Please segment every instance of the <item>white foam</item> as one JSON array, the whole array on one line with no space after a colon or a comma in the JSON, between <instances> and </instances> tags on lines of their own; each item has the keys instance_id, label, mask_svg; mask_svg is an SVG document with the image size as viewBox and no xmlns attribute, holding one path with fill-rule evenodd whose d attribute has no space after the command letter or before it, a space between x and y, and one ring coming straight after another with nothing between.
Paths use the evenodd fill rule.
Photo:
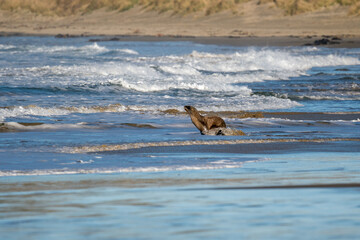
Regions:
<instances>
[{"instance_id":1,"label":"white foam","mask_svg":"<svg viewBox=\"0 0 360 240\"><path fill-rule=\"evenodd\" d=\"M190 56L189 59L194 67L201 70L216 72L232 72L239 73L249 71L255 71L255 76L254 81L265 80L279 80L288 79L289 77L296 76L303 74L308 70L313 67L336 66L341 65L355 65L360 63L359 59L355 57L343 56L332 54L325 55L320 53L318 54L314 53L310 54L306 51L296 51L288 49L277 49L265 48L261 49L251 48L245 50L226 55L222 54L213 54L193 52ZM254 82L249 78L239 80L241 82ZM257 71L262 71L259 77ZM240 73L240 78L243 76Z\"/></svg>"},{"instance_id":2,"label":"white foam","mask_svg":"<svg viewBox=\"0 0 360 240\"><path fill-rule=\"evenodd\" d=\"M113 62L68 66L46 66L18 69L13 71L22 76L29 76L28 79L46 79L46 81L32 81L27 83L32 85L37 84L41 88L45 83L52 86L87 85L97 85L109 83L121 84L125 88L143 92L159 91L173 89L192 89L202 91L210 91L221 92L226 91L243 92L243 88L239 88L238 84L264 81L269 80L284 80L303 74L313 67L317 67L360 64L360 60L354 57L331 54L327 55L315 52L311 54L287 49L261 49L252 48L229 54L215 54L194 52L190 55L176 56L144 57L138 57L135 51L128 49L119 50L134 55L125 62ZM100 46L95 43L81 47L68 46L48 47L39 48L45 51L80 51L93 52L110 51L105 47ZM50 79L49 76L56 76Z\"/></svg>"},{"instance_id":3,"label":"white foam","mask_svg":"<svg viewBox=\"0 0 360 240\"><path fill-rule=\"evenodd\" d=\"M138 56L135 51L125 48L115 50L129 54L123 61L83 63L68 66L64 65L22 68L0 69L0 78L9 74L14 77L4 77L3 85L12 86L10 85L40 88L77 89L103 92L121 89L126 89L139 92L139 97L142 92L148 93L173 90L189 90L187 97L176 96L170 105L181 102L190 102L206 110L225 110L230 111L247 110L282 109L301 106L298 102L272 96L262 96L252 95L252 90L245 84L256 82L260 82L268 80L286 80L304 74L313 67L360 64L360 60L355 57L343 55L329 54L316 48L245 48L236 52L221 54L194 51L190 54L184 55L174 55L150 57ZM71 46L37 47L37 51L65 51L89 53L111 51L107 48L95 43L83 46ZM157 109L163 109L165 105L161 96L154 96L154 101L158 103ZM5 118L6 113L0 113L0 120ZM47 113L38 112L29 114L39 115ZM203 107L204 98L208 104ZM15 110L9 116L16 116ZM358 100L357 95L350 99ZM150 109L150 106L138 106ZM165 106L171 108L179 106ZM225 96L229 93L231 97ZM54 115L58 113L50 113Z\"/></svg>"},{"instance_id":4,"label":"white foam","mask_svg":"<svg viewBox=\"0 0 360 240\"><path fill-rule=\"evenodd\" d=\"M82 159L74 161L73 162L65 163L59 163L62 165L69 165L84 164L90 164L96 162L93 160L87 160L89 161L81 160Z\"/></svg>"},{"instance_id":5,"label":"white foam","mask_svg":"<svg viewBox=\"0 0 360 240\"><path fill-rule=\"evenodd\" d=\"M356 100L360 100L360 96L358 95L352 94L348 94L334 95L318 94L320 95L310 95L300 96L297 98L302 99L320 100L332 100L341 101Z\"/></svg>"},{"instance_id":6,"label":"white foam","mask_svg":"<svg viewBox=\"0 0 360 240\"><path fill-rule=\"evenodd\" d=\"M24 117L30 118L33 116L52 116L67 115L73 113L87 113L110 112L123 112L129 109L122 105L116 104L112 104L114 105L85 107L86 106L74 107L55 107L51 108L32 105L28 106L17 106L5 108L0 108L0 121L4 121L6 118L17 117Z\"/></svg>"},{"instance_id":7,"label":"white foam","mask_svg":"<svg viewBox=\"0 0 360 240\"><path fill-rule=\"evenodd\" d=\"M151 105L132 105L110 104L112 105L96 106L75 106L43 107L34 105L24 106L15 106L3 108L0 108L0 122L5 122L6 119L11 118L22 118L29 119L41 116L49 117L54 116L69 115L74 113L87 114L107 112L110 113L120 113L128 111L136 112L162 113L167 110L171 109L175 109L181 112L184 111L183 106L165 104ZM221 111L242 111L268 109L274 109L287 108L302 105L288 99L281 99L273 97L253 96L244 96L219 104L219 100L214 99L214 104L209 100L209 104L205 105L202 103L197 104L198 108L204 111L216 112ZM243 90L247 92L247 89Z\"/></svg>"},{"instance_id":8,"label":"white foam","mask_svg":"<svg viewBox=\"0 0 360 240\"><path fill-rule=\"evenodd\" d=\"M243 161L239 162L228 160L221 160L210 162L206 164L182 165L166 166L154 167L150 166L144 167L134 167L112 168L104 168L82 169L70 169L66 168L62 169L54 169L36 170L24 171L16 170L4 171L0 171L0 177L11 176L25 176L48 175L57 175L80 174L106 174L127 173L131 173L140 172L144 173L155 172L180 171L208 170L222 169L237 168L241 168L244 163L260 161L268 160L266 159L260 159L256 160ZM92 163L92 161L86 161L86 163ZM81 164L82 162L78 162Z\"/></svg>"},{"instance_id":9,"label":"white foam","mask_svg":"<svg viewBox=\"0 0 360 240\"><path fill-rule=\"evenodd\" d=\"M355 57L335 55L333 54L316 54L312 53L295 51L291 49L272 49L266 48L260 50L252 49L242 52L238 52L234 54L236 55L235 59L243 59L244 65L255 65L257 69L266 70L276 70L299 71L307 70L313 67L326 66L348 65L352 65L359 64L360 60Z\"/></svg>"},{"instance_id":10,"label":"white foam","mask_svg":"<svg viewBox=\"0 0 360 240\"><path fill-rule=\"evenodd\" d=\"M38 124L30 125L25 125L20 123L14 122L5 122L1 123L0 128L4 128L10 131L34 131L51 130L68 129L87 128L95 128L95 127L87 125L83 123L71 124L42 124L36 125Z\"/></svg>"},{"instance_id":11,"label":"white foam","mask_svg":"<svg viewBox=\"0 0 360 240\"><path fill-rule=\"evenodd\" d=\"M0 44L0 50L7 50L16 48L16 46L12 45L4 44Z\"/></svg>"},{"instance_id":12,"label":"white foam","mask_svg":"<svg viewBox=\"0 0 360 240\"><path fill-rule=\"evenodd\" d=\"M182 65L176 64L178 65L166 66L160 66L159 69L160 69L164 72L176 75L190 75L188 76L196 75L200 75L200 72L194 68L190 66Z\"/></svg>"},{"instance_id":13,"label":"white foam","mask_svg":"<svg viewBox=\"0 0 360 240\"><path fill-rule=\"evenodd\" d=\"M116 68L118 72L111 72L115 75L120 76L121 81L126 82L123 86L139 91L157 91L175 88L184 89L194 89L202 91L243 91L234 84L242 83L263 81L268 80L285 80L303 74L312 67L360 64L360 60L354 57L347 56L312 54L306 54L302 52L293 52L288 50L266 49L251 49L244 51L231 54L215 54L194 52L190 55L178 56L165 56L148 58L144 57L119 68ZM131 76L123 74L131 72ZM160 72L154 71L159 68ZM126 71L119 71L123 68Z\"/></svg>"},{"instance_id":14,"label":"white foam","mask_svg":"<svg viewBox=\"0 0 360 240\"><path fill-rule=\"evenodd\" d=\"M242 95L249 95L253 92L248 87L244 86L238 86L227 84L227 78L222 76L197 79L192 78L190 79L179 76L180 77L158 78L153 78L153 81L151 82L139 77L136 80L132 78L117 78L107 81L112 84L116 84L120 85L125 88L135 90L141 92L148 92L163 91L173 89L196 90L201 91L224 92L237 92Z\"/></svg>"},{"instance_id":15,"label":"white foam","mask_svg":"<svg viewBox=\"0 0 360 240\"><path fill-rule=\"evenodd\" d=\"M25 106L27 107L21 106L15 106L17 107L1 108L0 109L0 121L4 121L7 118L14 117L35 116L48 116L65 115L69 114L69 111L64 109L54 108L46 108L35 106Z\"/></svg>"},{"instance_id":16,"label":"white foam","mask_svg":"<svg viewBox=\"0 0 360 240\"><path fill-rule=\"evenodd\" d=\"M93 44L81 46L40 46L42 47L34 46L29 46L29 52L40 53L52 53L71 52L76 52L88 54L96 54L105 52L109 51L106 47L100 46L96 43L93 43Z\"/></svg>"},{"instance_id":17,"label":"white foam","mask_svg":"<svg viewBox=\"0 0 360 240\"><path fill-rule=\"evenodd\" d=\"M140 54L136 51L131 49L118 49L117 51L128 54L133 55L138 55Z\"/></svg>"},{"instance_id":18,"label":"white foam","mask_svg":"<svg viewBox=\"0 0 360 240\"><path fill-rule=\"evenodd\" d=\"M321 120L307 120L305 117L305 120L283 119L285 118L246 118L248 119L243 119L242 124L243 126L252 127L268 127L273 126L271 127L292 126L307 126L310 124L314 125L315 124L319 122L324 122ZM340 124L344 126L345 125L353 125L355 126L359 121L359 119L355 120L326 120L325 122L329 124L333 124L335 125Z\"/></svg>"}]
</instances>

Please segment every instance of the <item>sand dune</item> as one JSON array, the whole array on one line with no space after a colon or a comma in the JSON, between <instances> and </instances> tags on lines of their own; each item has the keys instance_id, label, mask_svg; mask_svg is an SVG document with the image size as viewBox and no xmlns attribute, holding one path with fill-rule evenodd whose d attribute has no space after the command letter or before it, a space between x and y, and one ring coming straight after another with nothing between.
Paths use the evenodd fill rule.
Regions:
<instances>
[{"instance_id":1,"label":"sand dune","mask_svg":"<svg viewBox=\"0 0 360 240\"><path fill-rule=\"evenodd\" d=\"M53 16L36 14L26 10L6 11L0 10L0 31L3 35L17 33L25 34L48 35L66 34L73 35L116 35L149 36L222 36L243 37L260 36L264 37L275 36L299 36L303 37L329 35L343 37L360 37L360 15L349 15L349 7L336 5L314 11L292 15L287 14L283 9L274 6L272 1L261 4L256 0L244 3L235 10L229 9L208 15L203 13L175 14L169 11L161 12L137 6L125 11L113 11L103 8L87 13L79 13L66 16Z\"/></svg>"}]
</instances>

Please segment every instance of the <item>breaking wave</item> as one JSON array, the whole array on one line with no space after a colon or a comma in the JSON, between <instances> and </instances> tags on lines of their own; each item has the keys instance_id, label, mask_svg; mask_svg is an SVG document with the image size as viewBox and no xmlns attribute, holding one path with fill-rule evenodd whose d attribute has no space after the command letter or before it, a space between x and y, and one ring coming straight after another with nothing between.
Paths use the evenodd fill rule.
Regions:
<instances>
[{"instance_id":1,"label":"breaking wave","mask_svg":"<svg viewBox=\"0 0 360 240\"><path fill-rule=\"evenodd\" d=\"M70 106L48 107L44 107L35 105L0 107L0 122L4 122L7 118L30 118L38 116L42 116L46 117L68 115L75 113L85 114L100 113L120 113L129 111L133 112L142 113L146 112L154 114L168 114L184 112L183 106L163 105L133 105L111 104L110 105L98 106L97 105L91 106ZM267 101L261 104L261 97L246 101L247 106L242 106L240 101L237 106L203 106L201 110L217 112L221 111L238 112L239 105L244 110L251 110L267 106L267 108L279 108L279 103L284 107L289 107L297 103L289 100L280 100L279 102L277 98L270 98L265 100Z\"/></svg>"},{"instance_id":2,"label":"breaking wave","mask_svg":"<svg viewBox=\"0 0 360 240\"><path fill-rule=\"evenodd\" d=\"M0 44L0 51L12 49L15 49L16 47L17 46L6 44Z\"/></svg>"},{"instance_id":3,"label":"breaking wave","mask_svg":"<svg viewBox=\"0 0 360 240\"><path fill-rule=\"evenodd\" d=\"M25 106L21 106L5 107L0 108L0 120L2 121L7 118L13 117L40 116L50 116L67 115L73 113L87 113L110 112L123 112L130 109L120 104L113 104L111 105L104 106L100 106L84 107L86 106L78 107L42 107L34 105Z\"/></svg>"},{"instance_id":4,"label":"breaking wave","mask_svg":"<svg viewBox=\"0 0 360 240\"><path fill-rule=\"evenodd\" d=\"M249 94L249 90L240 84L272 80L284 80L307 73L305 72L314 67L337 66L353 65L360 64L360 60L355 57L330 54L313 54L280 49L262 49L250 48L230 54L218 54L204 53L195 51L188 55L176 56L138 57L138 52L130 49L117 49L131 56L115 62L85 64L66 66L62 65L9 69L0 69L0 76L4 74L11 74L15 76L22 76L21 84L42 87L47 84L52 86L89 85L118 84L125 88L143 92L159 91L173 89L191 89L200 91L229 92L237 92ZM82 51L90 53L113 51L95 44L79 47L69 46L47 47L38 47L32 51L56 52L61 51ZM25 77L26 80L43 79L43 81L23 81Z\"/></svg>"},{"instance_id":5,"label":"breaking wave","mask_svg":"<svg viewBox=\"0 0 360 240\"><path fill-rule=\"evenodd\" d=\"M76 52L90 54L96 54L106 52L110 50L105 47L101 46L100 47L97 43L93 43L93 44L81 46L39 46L41 47L35 46L30 46L28 50L29 52L42 53L53 53L72 52Z\"/></svg>"},{"instance_id":6,"label":"breaking wave","mask_svg":"<svg viewBox=\"0 0 360 240\"><path fill-rule=\"evenodd\" d=\"M53 46L24 45L22 51L27 52L53 56L56 61L43 64L32 64L22 67L18 65L0 68L0 87L5 89L5 93L14 91L20 95L23 91L32 95L40 90L42 94L62 94L73 97L72 102L80 95L85 98L91 98L93 94L102 94L106 97L111 95L112 102L135 106L140 109L151 109L154 104L157 110L173 108L178 109L182 106L190 103L197 106L206 111L255 111L269 109L284 109L302 106L304 100L311 99L358 100L358 96L354 94L350 96L337 94L318 94L311 92L305 95L297 92L297 86L294 87L295 94L287 93L270 94L261 86L254 85L269 81L281 81L286 80L293 81L293 77L307 75L309 70L315 67L338 66L351 66L360 64L360 59L355 55L337 54L332 51L324 51L314 47L308 48L238 48L234 51L203 52L199 50L175 55L168 53L164 55L144 55L139 49L145 49L137 46L132 49L127 45L107 45L100 43L92 43L87 45ZM34 115L44 116L53 115L65 115L71 113L71 110L64 108L44 109L38 108L28 109L19 107L15 109L0 110L0 121L9 116ZM12 45L2 45L0 48L12 50ZM57 56L65 57L64 64L59 63ZM126 97L119 97L126 92Z\"/></svg>"},{"instance_id":7,"label":"breaking wave","mask_svg":"<svg viewBox=\"0 0 360 240\"><path fill-rule=\"evenodd\" d=\"M35 123L12 122L2 122L4 123L0 123L0 133L3 132L13 132L34 131L41 131L46 130L46 131L50 130L69 129L90 128L95 128L94 126L90 126L85 123L65 124L48 124L35 122Z\"/></svg>"}]
</instances>

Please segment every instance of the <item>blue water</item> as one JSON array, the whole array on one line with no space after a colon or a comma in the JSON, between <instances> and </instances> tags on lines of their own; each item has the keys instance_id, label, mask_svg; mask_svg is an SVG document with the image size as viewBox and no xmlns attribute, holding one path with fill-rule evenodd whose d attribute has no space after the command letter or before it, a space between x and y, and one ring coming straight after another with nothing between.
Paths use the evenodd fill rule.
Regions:
<instances>
[{"instance_id":1,"label":"blue water","mask_svg":"<svg viewBox=\"0 0 360 240\"><path fill-rule=\"evenodd\" d=\"M239 47L196 44L191 42L123 42L119 41L91 42L89 38L58 39L53 37L1 37L0 42L0 234L1 239L155 239L163 238L185 239L355 239L360 237L360 178L359 130L360 124L360 49L304 47ZM183 105L192 105L202 111L220 115L230 128L243 130L247 136L209 136L200 134L183 110ZM241 117L242 111L262 113L264 117Z\"/></svg>"}]
</instances>

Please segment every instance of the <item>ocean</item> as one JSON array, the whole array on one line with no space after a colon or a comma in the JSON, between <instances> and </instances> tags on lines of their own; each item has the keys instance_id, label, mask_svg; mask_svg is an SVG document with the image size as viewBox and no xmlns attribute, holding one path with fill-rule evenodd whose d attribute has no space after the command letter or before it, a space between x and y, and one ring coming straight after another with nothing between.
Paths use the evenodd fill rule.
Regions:
<instances>
[{"instance_id":1,"label":"ocean","mask_svg":"<svg viewBox=\"0 0 360 240\"><path fill-rule=\"evenodd\" d=\"M290 47L241 47L199 44L188 41L135 41L95 41L90 37L63 38L61 37L0 37L0 221L0 239L199 239L354 239L360 237L360 48ZM245 136L219 136L201 135L183 109L185 105L192 105L202 113L222 116L230 129L244 131Z\"/></svg>"}]
</instances>

